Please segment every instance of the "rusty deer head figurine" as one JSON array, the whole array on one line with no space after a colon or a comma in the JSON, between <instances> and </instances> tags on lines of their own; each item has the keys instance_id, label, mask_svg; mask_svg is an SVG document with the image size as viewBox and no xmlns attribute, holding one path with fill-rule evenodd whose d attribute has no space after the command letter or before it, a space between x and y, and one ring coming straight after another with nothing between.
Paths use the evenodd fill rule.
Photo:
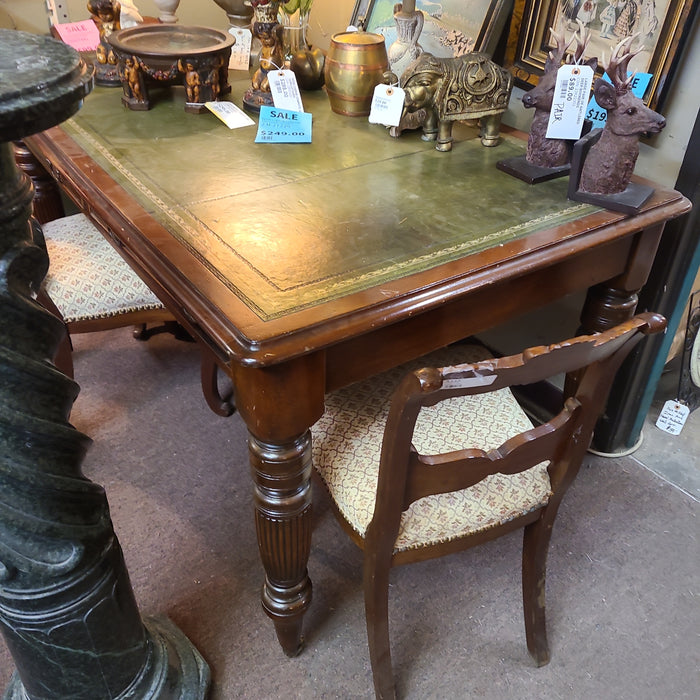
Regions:
<instances>
[{"instance_id":1,"label":"rusty deer head figurine","mask_svg":"<svg viewBox=\"0 0 700 700\"><path fill-rule=\"evenodd\" d=\"M627 69L630 61L642 48L631 52L631 46L638 33L623 40L615 47L605 71L611 83L599 78L594 85L594 95L600 107L607 110L607 121L598 141L591 147L583 164L579 187L581 191L598 194L613 194L625 191L630 181L639 152L639 136L645 132L657 133L663 129L666 123L664 117L644 105L643 101L631 92L633 76L627 77Z\"/></svg>"},{"instance_id":2,"label":"rusty deer head figurine","mask_svg":"<svg viewBox=\"0 0 700 700\"><path fill-rule=\"evenodd\" d=\"M544 73L535 87L523 95L522 101L525 108L535 108L529 135L526 157L527 163L544 168L557 168L569 164L571 158L572 144L564 139L547 138L546 134L553 100L558 71L561 65L572 60L571 56L566 57L566 52L575 39L577 44L573 58L573 63L578 63L583 59L591 34L582 27L567 43L564 30L559 35L550 27L550 32L555 46L549 53L545 63ZM583 62L595 71L597 67L597 58L592 58Z\"/></svg>"}]
</instances>

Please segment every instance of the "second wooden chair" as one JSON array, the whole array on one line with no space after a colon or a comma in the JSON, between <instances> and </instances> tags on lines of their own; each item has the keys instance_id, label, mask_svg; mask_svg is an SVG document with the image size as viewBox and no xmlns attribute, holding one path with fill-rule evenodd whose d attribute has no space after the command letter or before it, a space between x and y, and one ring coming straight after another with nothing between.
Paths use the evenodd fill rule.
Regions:
<instances>
[{"instance_id":1,"label":"second wooden chair","mask_svg":"<svg viewBox=\"0 0 700 700\"><path fill-rule=\"evenodd\" d=\"M364 551L364 591L369 650L377 698L396 697L389 641L388 600L390 567L441 556L488 541L523 527L522 585L527 645L538 666L550 661L545 626L545 570L550 536L558 507L580 467L618 366L644 335L665 329L664 317L644 313L602 334L578 337L556 345L532 348L516 356L486 360L482 349L460 344L424 357L411 366L399 368L327 395L325 415L314 425L312 459L330 493L345 530ZM576 389L550 421L534 427L510 391L511 386L535 383L562 373L576 373Z\"/></svg>"}]
</instances>

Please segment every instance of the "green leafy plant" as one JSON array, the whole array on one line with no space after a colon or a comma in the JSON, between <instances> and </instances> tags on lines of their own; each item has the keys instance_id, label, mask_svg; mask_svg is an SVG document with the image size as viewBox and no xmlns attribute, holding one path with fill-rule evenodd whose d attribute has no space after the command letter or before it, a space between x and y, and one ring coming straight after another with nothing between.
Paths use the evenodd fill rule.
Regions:
<instances>
[{"instance_id":1,"label":"green leafy plant","mask_svg":"<svg viewBox=\"0 0 700 700\"><path fill-rule=\"evenodd\" d=\"M289 0L280 5L281 11L288 15L293 15L296 11L300 11L303 15L309 12L314 0Z\"/></svg>"}]
</instances>

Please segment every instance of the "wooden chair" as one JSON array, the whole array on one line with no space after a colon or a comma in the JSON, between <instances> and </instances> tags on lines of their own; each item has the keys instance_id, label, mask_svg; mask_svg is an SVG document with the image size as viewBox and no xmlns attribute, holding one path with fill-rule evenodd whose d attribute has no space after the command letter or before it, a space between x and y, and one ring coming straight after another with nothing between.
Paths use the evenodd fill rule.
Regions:
<instances>
[{"instance_id":1,"label":"wooden chair","mask_svg":"<svg viewBox=\"0 0 700 700\"><path fill-rule=\"evenodd\" d=\"M70 338L71 334L108 330L132 325L137 327L134 333L135 337L145 340L157 332L177 329L175 319L143 281L139 278L83 213L79 213L43 223L42 228L50 261L49 269L38 297L40 302L64 321L68 332L55 360L57 366L69 376L73 377L72 348ZM146 324L160 324L154 329L148 329Z\"/></svg>"},{"instance_id":2,"label":"wooden chair","mask_svg":"<svg viewBox=\"0 0 700 700\"><path fill-rule=\"evenodd\" d=\"M134 338L145 340L160 332L169 332L183 340L193 340L186 332L150 289L136 274L84 214L80 213L44 222L41 227L49 256L50 265L38 298L41 304L64 321L67 332L53 362L68 376L73 377L72 344L70 339L72 334L108 330L134 325ZM222 394L217 383L218 367L212 355L202 351L201 378L204 396L210 408L219 415L228 416L235 410L232 390Z\"/></svg>"},{"instance_id":3,"label":"wooden chair","mask_svg":"<svg viewBox=\"0 0 700 700\"><path fill-rule=\"evenodd\" d=\"M370 658L377 698L395 698L388 625L388 595L390 567L440 556L480 544L523 527L522 585L527 645L538 666L550 661L545 626L545 568L549 539L559 504L581 465L613 377L624 358L643 336L665 329L665 318L652 314L643 314L602 334L578 337L552 346L531 348L516 356L483 360L484 349L457 345L422 358L407 374L406 366L328 395L324 417L314 426L313 462L329 491L343 527L364 551L364 592ZM508 387L538 382L561 373L576 373L577 387L554 418L534 428Z\"/></svg>"},{"instance_id":4,"label":"wooden chair","mask_svg":"<svg viewBox=\"0 0 700 700\"><path fill-rule=\"evenodd\" d=\"M50 266L43 286L36 296L41 304L64 321L67 333L54 358L55 365L70 377L74 375L70 334L107 330L134 325L134 338L145 340L160 332L167 331L181 339L192 340L186 331L114 249L84 214L66 216L63 197L56 181L23 142L15 142L14 151L16 164L31 180L34 190L32 206L34 219L41 224L42 232L35 235L44 237L50 260ZM218 380L218 364L213 354L202 350L201 379L204 397L211 410L222 416L230 416L235 410L232 386L221 391Z\"/></svg>"}]
</instances>

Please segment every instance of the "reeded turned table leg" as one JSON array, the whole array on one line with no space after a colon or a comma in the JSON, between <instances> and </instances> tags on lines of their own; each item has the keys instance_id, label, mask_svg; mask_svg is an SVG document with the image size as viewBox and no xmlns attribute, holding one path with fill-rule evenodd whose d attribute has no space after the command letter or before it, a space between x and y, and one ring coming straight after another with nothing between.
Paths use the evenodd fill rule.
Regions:
<instances>
[{"instance_id":1,"label":"reeded turned table leg","mask_svg":"<svg viewBox=\"0 0 700 700\"><path fill-rule=\"evenodd\" d=\"M232 378L235 386L236 406L249 431L249 454L254 486L255 518L260 557L266 573L262 591L262 607L273 621L279 642L287 656L296 656L303 647L302 622L312 598L312 586L307 570L312 531L311 452L311 426L324 413L325 357L322 352L302 356L277 365L256 368L236 366Z\"/></svg>"},{"instance_id":2,"label":"reeded turned table leg","mask_svg":"<svg viewBox=\"0 0 700 700\"><path fill-rule=\"evenodd\" d=\"M255 515L258 544L266 576L262 593L262 606L274 623L278 639L286 655L295 657L303 647L302 623L304 614L311 602L312 586L306 568L311 546L312 510L310 481L311 463L310 435L308 431L297 439L281 445L262 442L251 435L249 439L250 458L255 484Z\"/></svg>"}]
</instances>

